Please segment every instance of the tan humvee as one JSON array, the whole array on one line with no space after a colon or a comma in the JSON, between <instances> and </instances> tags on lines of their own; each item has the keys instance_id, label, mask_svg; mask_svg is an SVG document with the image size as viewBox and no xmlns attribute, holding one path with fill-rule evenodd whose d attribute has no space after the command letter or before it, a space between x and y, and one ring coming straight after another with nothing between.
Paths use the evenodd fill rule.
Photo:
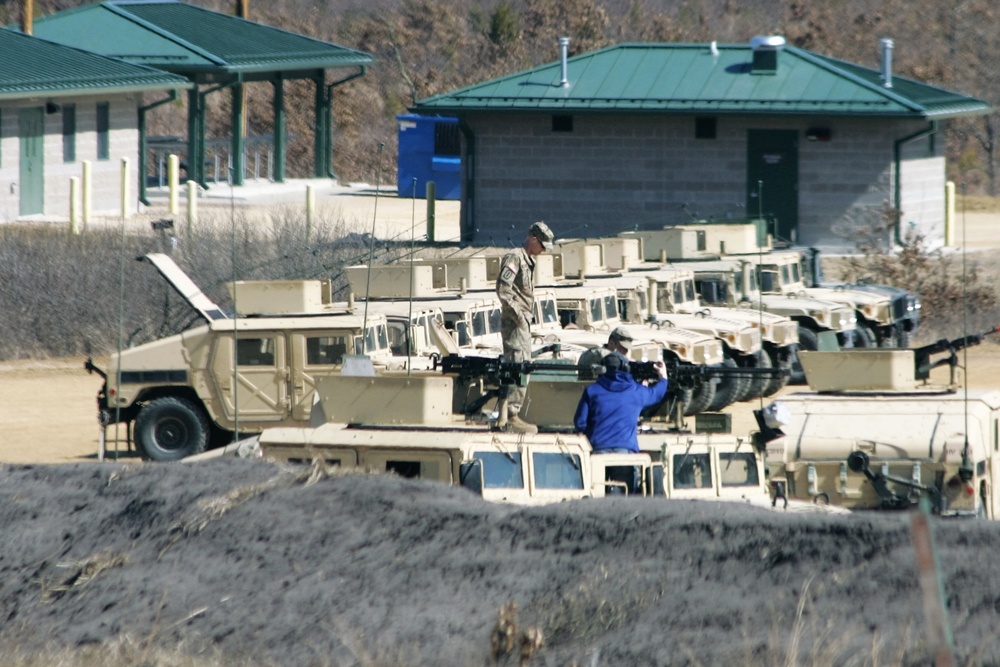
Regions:
<instances>
[{"instance_id":1,"label":"tan humvee","mask_svg":"<svg viewBox=\"0 0 1000 667\"><path fill-rule=\"evenodd\" d=\"M379 368L393 368L399 361L391 355L385 315L374 313L365 316L329 302L329 289L320 281L284 281L236 282L235 289L236 317L229 317L201 291L168 256L153 253L146 257L199 314L205 322L181 333L113 354L98 398L102 423L134 422L134 439L138 452L146 458L159 461L174 460L200 452L211 443L231 440L233 432L252 433L271 425L303 423L308 420L318 379L337 372L356 355L366 355Z\"/></svg>"},{"instance_id":2,"label":"tan humvee","mask_svg":"<svg viewBox=\"0 0 1000 667\"><path fill-rule=\"evenodd\" d=\"M260 435L259 444L264 457L294 463L322 462L328 466L396 474L462 486L489 500L521 504L534 504L628 493L626 484L616 481L623 469L639 468L638 496L737 501L771 507L761 459L746 439L724 434L676 434L646 430L639 436L641 452L633 454L594 454L585 436L564 431L525 435L494 431L453 410L464 394L455 377L421 373L406 375L388 373L373 377L332 376L320 380L313 428L268 428ZM552 429L572 423L572 413L586 383L530 383L537 400L545 402L548 421L538 425ZM545 393L554 385L561 384L561 397ZM806 503L791 503L792 510L807 507Z\"/></svg>"},{"instance_id":3,"label":"tan humvee","mask_svg":"<svg viewBox=\"0 0 1000 667\"><path fill-rule=\"evenodd\" d=\"M870 350L801 353L801 360L812 390L785 395L766 409L762 416L770 419L770 439L766 444L766 459L771 475L771 492L777 497L816 501L852 509L906 509L925 496L941 515L998 517L1000 501L993 482L1000 478L1000 458L997 454L1000 429L1000 391L959 391L954 383L934 385L928 382L931 365L918 357L920 350Z\"/></svg>"}]
</instances>

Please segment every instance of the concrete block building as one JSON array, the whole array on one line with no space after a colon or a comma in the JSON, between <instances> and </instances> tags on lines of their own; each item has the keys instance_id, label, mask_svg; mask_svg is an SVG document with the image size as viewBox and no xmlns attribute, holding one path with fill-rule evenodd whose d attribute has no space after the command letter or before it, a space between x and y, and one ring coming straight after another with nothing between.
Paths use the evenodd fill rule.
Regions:
<instances>
[{"instance_id":1,"label":"concrete block building","mask_svg":"<svg viewBox=\"0 0 1000 667\"><path fill-rule=\"evenodd\" d=\"M519 244L527 223L544 218L560 237L594 236L682 223L693 218L766 218L777 242L837 249L852 245L858 230L887 216L898 218L895 234L913 228L933 242L944 237L945 157L939 122L955 117L989 113L989 106L980 100L891 74L891 41L885 39L882 70L873 70L786 45L781 37L757 37L748 44L624 44L568 58L564 41L560 61L419 101L413 108L414 113L458 116L463 138L462 235L468 243L488 245Z\"/></svg>"},{"instance_id":2,"label":"concrete block building","mask_svg":"<svg viewBox=\"0 0 1000 667\"><path fill-rule=\"evenodd\" d=\"M131 159L131 197L126 197L127 214L135 212L136 161L139 150L138 111L145 93L161 94L188 87L188 81L182 77L80 51L9 30L0 30L0 50L5 54L4 67L0 68L0 222L35 216L68 217L70 209L70 178L82 178L84 162L91 164L91 209L94 214L120 214L122 198L122 157Z\"/></svg>"}]
</instances>

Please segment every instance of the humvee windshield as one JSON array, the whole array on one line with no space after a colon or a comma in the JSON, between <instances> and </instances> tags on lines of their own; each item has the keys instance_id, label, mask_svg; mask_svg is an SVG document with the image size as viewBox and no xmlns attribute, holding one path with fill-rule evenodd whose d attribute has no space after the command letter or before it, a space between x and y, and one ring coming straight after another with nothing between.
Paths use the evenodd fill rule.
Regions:
<instances>
[{"instance_id":1,"label":"humvee windshield","mask_svg":"<svg viewBox=\"0 0 1000 667\"><path fill-rule=\"evenodd\" d=\"M522 461L520 453L508 453L492 451L481 451L473 453L473 458L483 461L483 479L485 488L523 488L524 484L522 470Z\"/></svg>"},{"instance_id":2,"label":"humvee windshield","mask_svg":"<svg viewBox=\"0 0 1000 667\"><path fill-rule=\"evenodd\" d=\"M617 302L617 297L613 295L604 296L604 305L605 319L614 319L618 317Z\"/></svg>"},{"instance_id":3,"label":"humvee windshield","mask_svg":"<svg viewBox=\"0 0 1000 667\"><path fill-rule=\"evenodd\" d=\"M501 314L499 308L490 309L488 316L489 322L489 329L490 333L501 333Z\"/></svg>"},{"instance_id":4,"label":"humvee windshield","mask_svg":"<svg viewBox=\"0 0 1000 667\"><path fill-rule=\"evenodd\" d=\"M558 316L555 299L543 299L535 302L534 309L535 321L538 323L553 323L558 321Z\"/></svg>"},{"instance_id":5,"label":"humvee windshield","mask_svg":"<svg viewBox=\"0 0 1000 667\"><path fill-rule=\"evenodd\" d=\"M488 333L487 322L487 313L484 311L477 311L472 314L472 318L473 336L477 337L486 335Z\"/></svg>"},{"instance_id":6,"label":"humvee windshield","mask_svg":"<svg viewBox=\"0 0 1000 667\"><path fill-rule=\"evenodd\" d=\"M603 320L603 305L601 299L589 299L590 318L590 322L592 325Z\"/></svg>"},{"instance_id":7,"label":"humvee windshield","mask_svg":"<svg viewBox=\"0 0 1000 667\"><path fill-rule=\"evenodd\" d=\"M366 328L364 340L364 350L362 347L360 338L355 341L355 354L363 354L369 352L389 350L388 334L385 325L377 325L379 326Z\"/></svg>"},{"instance_id":8,"label":"humvee windshield","mask_svg":"<svg viewBox=\"0 0 1000 667\"><path fill-rule=\"evenodd\" d=\"M688 453L673 455L673 484L675 488L712 488L711 466L709 454L692 454Z\"/></svg>"},{"instance_id":9,"label":"humvee windshield","mask_svg":"<svg viewBox=\"0 0 1000 667\"><path fill-rule=\"evenodd\" d=\"M759 486L758 470L755 457L752 453L728 452L723 452L719 454L720 464L720 479L723 487L748 486Z\"/></svg>"},{"instance_id":10,"label":"humvee windshield","mask_svg":"<svg viewBox=\"0 0 1000 667\"><path fill-rule=\"evenodd\" d=\"M536 488L561 489L584 489L580 456L573 454L534 452L532 458Z\"/></svg>"}]
</instances>

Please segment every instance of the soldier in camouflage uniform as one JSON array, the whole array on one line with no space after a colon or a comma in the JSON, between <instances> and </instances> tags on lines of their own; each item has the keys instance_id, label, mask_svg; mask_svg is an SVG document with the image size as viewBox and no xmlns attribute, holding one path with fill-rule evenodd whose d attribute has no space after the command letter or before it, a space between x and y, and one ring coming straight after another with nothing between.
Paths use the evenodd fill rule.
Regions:
<instances>
[{"instance_id":1,"label":"soldier in camouflage uniform","mask_svg":"<svg viewBox=\"0 0 1000 667\"><path fill-rule=\"evenodd\" d=\"M519 362L531 359L531 338L529 326L533 316L533 279L534 257L553 247L554 234L544 222L535 222L531 226L521 248L508 254L503 258L496 284L496 291L501 304L501 332L503 343L503 355L505 360ZM519 415L527 389L515 386L509 389L506 405L508 429L525 433L537 433L537 427L522 420Z\"/></svg>"}]
</instances>

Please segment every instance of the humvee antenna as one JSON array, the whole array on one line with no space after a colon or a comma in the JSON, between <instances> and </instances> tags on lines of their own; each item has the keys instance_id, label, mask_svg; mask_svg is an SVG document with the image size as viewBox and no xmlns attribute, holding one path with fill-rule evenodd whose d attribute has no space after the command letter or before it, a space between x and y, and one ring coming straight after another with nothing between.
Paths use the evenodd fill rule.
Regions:
<instances>
[{"instance_id":1,"label":"humvee antenna","mask_svg":"<svg viewBox=\"0 0 1000 667\"><path fill-rule=\"evenodd\" d=\"M119 314L117 352L118 366L116 372L116 384L115 395L116 399L115 416L115 439L114 460L118 461L119 423L120 425L122 370L122 358L124 327L125 293L125 256L126 240L125 213L123 209L121 221L120 248L119 287ZM100 460L103 460L104 452L102 447L99 453Z\"/></svg>"},{"instance_id":2,"label":"humvee antenna","mask_svg":"<svg viewBox=\"0 0 1000 667\"><path fill-rule=\"evenodd\" d=\"M411 226L410 267L409 298L407 325L406 329L407 333L407 376L411 375L412 371L412 350L413 346L411 338L412 334L412 310L414 294L414 277L415 229L415 203L416 199L415 194L417 183L417 178L413 176L412 183L411 210Z\"/></svg>"},{"instance_id":3,"label":"humvee antenna","mask_svg":"<svg viewBox=\"0 0 1000 667\"><path fill-rule=\"evenodd\" d=\"M376 186L373 219L367 270L365 300L365 306L363 319L362 336L362 355L367 354L367 324L371 274L374 251L375 233L375 226L377 219L377 208L380 188L382 155L384 147L384 142L380 142L378 146L378 152L376 176Z\"/></svg>"},{"instance_id":4,"label":"humvee antenna","mask_svg":"<svg viewBox=\"0 0 1000 667\"><path fill-rule=\"evenodd\" d=\"M239 438L239 415L238 388L239 384L238 365L238 334L237 323L238 317L237 294L237 247L233 167L231 165L228 170L230 193L231 239L231 257L233 288L232 292L233 300L233 400L234 424L233 443L237 442Z\"/></svg>"},{"instance_id":5,"label":"humvee antenna","mask_svg":"<svg viewBox=\"0 0 1000 667\"><path fill-rule=\"evenodd\" d=\"M964 420L964 446L961 464L959 470L959 477L968 482L972 477L972 464L969 458L969 442L968 373L969 369L967 357L968 353L968 345L964 345L963 350L963 374L964 396L963 402ZM968 341L968 324L967 320L968 314L966 261L967 257L966 224L966 187L963 181L961 185L962 195L962 292L963 336Z\"/></svg>"},{"instance_id":6,"label":"humvee antenna","mask_svg":"<svg viewBox=\"0 0 1000 667\"><path fill-rule=\"evenodd\" d=\"M767 354L763 344L763 312L764 308L762 298L762 291L758 284L758 305L759 325L758 330L761 335L761 349L760 354ZM763 182L761 178L758 181L758 224L763 224L762 204L763 196ZM762 265L762 246L758 233L757 237L758 255L758 271ZM759 398L760 409L763 410L764 406L763 400L765 391L761 391ZM748 290L749 285L745 286ZM755 224L755 233L757 227Z\"/></svg>"}]
</instances>

